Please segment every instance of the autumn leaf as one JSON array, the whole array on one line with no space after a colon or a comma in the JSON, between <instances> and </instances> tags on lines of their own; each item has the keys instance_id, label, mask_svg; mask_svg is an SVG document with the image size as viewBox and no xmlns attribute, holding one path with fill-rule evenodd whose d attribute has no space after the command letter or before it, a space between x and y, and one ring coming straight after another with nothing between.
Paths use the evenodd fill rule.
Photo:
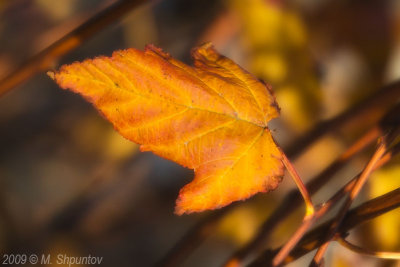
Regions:
<instances>
[{"instance_id":1,"label":"autumn leaf","mask_svg":"<svg viewBox=\"0 0 400 267\"><path fill-rule=\"evenodd\" d=\"M262 83L231 60L217 53L209 42L193 50L194 68L179 61L152 45L147 46L144 52L134 49L130 49L114 52L112 57L100 57L62 66L60 71L48 73L62 88L71 90L80 94L95 106L114 126L121 135L130 140L141 145L141 151L151 151L160 156L195 170L194 180L182 188L179 194L175 212L179 214L194 212L223 207L234 201L245 199L259 192L267 192L277 187L283 175L283 168L280 151L275 144L267 125L268 121L279 116L279 111L269 86Z\"/></svg>"}]
</instances>

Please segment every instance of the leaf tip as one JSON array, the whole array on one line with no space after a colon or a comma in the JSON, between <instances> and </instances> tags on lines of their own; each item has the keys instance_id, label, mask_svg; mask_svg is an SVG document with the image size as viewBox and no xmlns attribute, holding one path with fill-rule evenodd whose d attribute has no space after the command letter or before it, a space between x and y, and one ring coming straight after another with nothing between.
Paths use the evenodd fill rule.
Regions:
<instances>
[{"instance_id":1,"label":"leaf tip","mask_svg":"<svg viewBox=\"0 0 400 267\"><path fill-rule=\"evenodd\" d=\"M152 44L147 44L145 47L145 53L151 53L156 54L156 55L161 57L162 58L167 59L171 58L171 56L170 54L165 52L160 48Z\"/></svg>"},{"instance_id":2,"label":"leaf tip","mask_svg":"<svg viewBox=\"0 0 400 267\"><path fill-rule=\"evenodd\" d=\"M53 80L55 80L55 72L53 71L48 71L46 74Z\"/></svg>"},{"instance_id":3,"label":"leaf tip","mask_svg":"<svg viewBox=\"0 0 400 267\"><path fill-rule=\"evenodd\" d=\"M180 216L184 214L185 212L185 210L180 207L176 206L174 212L176 215Z\"/></svg>"},{"instance_id":4,"label":"leaf tip","mask_svg":"<svg viewBox=\"0 0 400 267\"><path fill-rule=\"evenodd\" d=\"M192 213L192 211L185 206L187 205L184 205L184 201L183 200L185 197L181 188L181 190L178 197L176 201L175 208L174 212L175 214L180 216L186 213L187 214Z\"/></svg>"},{"instance_id":5,"label":"leaf tip","mask_svg":"<svg viewBox=\"0 0 400 267\"><path fill-rule=\"evenodd\" d=\"M192 49L191 52L192 57L196 59L197 58L205 57L206 59L209 55L213 54L212 55L216 54L216 51L213 44L211 42L207 42L205 43L204 43L199 46Z\"/></svg>"}]
</instances>

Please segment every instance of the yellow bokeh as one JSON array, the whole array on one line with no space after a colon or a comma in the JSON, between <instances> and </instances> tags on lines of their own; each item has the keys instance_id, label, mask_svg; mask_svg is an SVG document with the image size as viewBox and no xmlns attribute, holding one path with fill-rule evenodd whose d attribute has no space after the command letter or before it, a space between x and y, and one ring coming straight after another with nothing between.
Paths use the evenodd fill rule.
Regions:
<instances>
[{"instance_id":1,"label":"yellow bokeh","mask_svg":"<svg viewBox=\"0 0 400 267\"><path fill-rule=\"evenodd\" d=\"M123 137L117 132L114 129L110 128L105 137L104 142L104 152L107 157L112 158L117 160L132 156L138 152L138 148L139 146L133 142L128 140Z\"/></svg>"},{"instance_id":2,"label":"yellow bokeh","mask_svg":"<svg viewBox=\"0 0 400 267\"><path fill-rule=\"evenodd\" d=\"M274 53L260 53L253 56L252 69L256 69L260 72L257 74L263 77L269 77L268 82L275 83L280 83L284 81L287 77L288 67L287 69L286 61L281 54Z\"/></svg>"},{"instance_id":3,"label":"yellow bokeh","mask_svg":"<svg viewBox=\"0 0 400 267\"><path fill-rule=\"evenodd\" d=\"M306 28L299 16L294 13L289 11L289 12L285 13L284 20L283 19L284 25L284 30L286 39L287 37L287 42L294 46L300 47L306 45L307 41L307 37Z\"/></svg>"},{"instance_id":4,"label":"yellow bokeh","mask_svg":"<svg viewBox=\"0 0 400 267\"><path fill-rule=\"evenodd\" d=\"M223 236L229 239L236 244L242 245L249 241L251 237L256 233L254 232L258 229L259 221L260 221L257 215L257 212L252 208L244 206L241 206L223 218L219 225L219 233Z\"/></svg>"},{"instance_id":5,"label":"yellow bokeh","mask_svg":"<svg viewBox=\"0 0 400 267\"><path fill-rule=\"evenodd\" d=\"M400 246L400 242L399 238L400 234L400 210L396 209L392 211L381 216L377 218L372 221L374 230L372 234L373 234L375 239L378 243L380 248L386 250L390 250ZM372 176L370 180L370 197L374 198L400 187L400 165L391 165L391 166L381 169L375 172Z\"/></svg>"},{"instance_id":6,"label":"yellow bokeh","mask_svg":"<svg viewBox=\"0 0 400 267\"><path fill-rule=\"evenodd\" d=\"M288 85L289 86L283 86L278 89L275 94L278 102L281 108L282 117L284 117L289 124L293 127L294 131L298 132L302 132L309 127L311 122L308 117L307 113L300 111L304 110L304 103L302 99L301 93L297 87Z\"/></svg>"},{"instance_id":7,"label":"yellow bokeh","mask_svg":"<svg viewBox=\"0 0 400 267\"><path fill-rule=\"evenodd\" d=\"M304 132L318 119L317 112L320 108L321 92L308 46L308 36L307 29L300 12L287 5L281 5L271 1L255 0L244 1L232 0L228 2L230 6L237 13L240 20L241 28L240 36L246 50L248 64L252 73L273 86L274 91L278 97L278 102L282 109L282 119L287 123L298 133Z\"/></svg>"},{"instance_id":8,"label":"yellow bokeh","mask_svg":"<svg viewBox=\"0 0 400 267\"><path fill-rule=\"evenodd\" d=\"M283 14L281 9L274 5L270 5L265 3L267 1L257 0L244 1L240 0L232 0L230 2L235 10L238 10L242 18L242 22L248 42L255 46L262 46L266 44L278 45L280 40L276 38L281 29L281 22L283 18Z\"/></svg>"}]
</instances>

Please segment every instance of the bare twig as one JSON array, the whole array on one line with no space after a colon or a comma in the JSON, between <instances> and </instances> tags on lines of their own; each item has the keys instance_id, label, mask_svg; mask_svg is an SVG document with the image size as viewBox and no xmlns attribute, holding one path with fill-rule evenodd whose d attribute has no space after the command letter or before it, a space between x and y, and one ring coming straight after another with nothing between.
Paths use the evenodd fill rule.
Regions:
<instances>
[{"instance_id":1,"label":"bare twig","mask_svg":"<svg viewBox=\"0 0 400 267\"><path fill-rule=\"evenodd\" d=\"M360 118L368 118L367 114L373 111L377 112L380 107L383 111L395 104L400 97L400 80L385 86L378 90L363 101L333 118L319 123L311 131L306 133L304 136L297 139L285 151L289 158L293 158L301 154L304 149L316 141L326 133L335 131L344 125L352 122L356 122L360 120Z\"/></svg>"},{"instance_id":2,"label":"bare twig","mask_svg":"<svg viewBox=\"0 0 400 267\"><path fill-rule=\"evenodd\" d=\"M290 215L293 211L301 206L301 197L297 189L294 189L288 193L282 202L270 216L266 220L263 224L253 240L233 254L227 262L225 266L229 266L230 262L240 263L252 252L260 251L262 245L266 243L270 234L280 222ZM360 138L344 152L329 166L319 174L307 183L307 187L312 195L317 192L323 185L330 181L334 174L338 171L353 157L362 151L382 134L381 133L378 127L374 127Z\"/></svg>"},{"instance_id":3,"label":"bare twig","mask_svg":"<svg viewBox=\"0 0 400 267\"><path fill-rule=\"evenodd\" d=\"M361 107L353 108L344 113L345 114L318 125L305 136L300 138L289 147L286 154L290 158L295 157L302 153L305 149L320 137L328 132L333 128L339 128L348 122L353 114L356 116L363 112L367 112L370 108L374 108L379 102L375 103L373 102L378 99L374 96L367 99L367 104L360 104ZM270 219L264 223L260 234L246 247L236 252L226 264L235 263L239 263L251 252L256 248L259 248L274 227L284 218L300 205L301 197L297 190L289 193L283 202L273 214L278 216L269 216ZM201 223L197 224L176 244L160 262L160 266L168 266L169 262L179 263L189 255L179 252L187 247L192 251L207 237L203 234L211 232L203 230L215 226L217 221L225 215L227 210L223 210L217 211L218 215L212 215L203 219ZM380 128L376 127L371 130L359 140L322 173L310 182L307 186L312 195L327 182L333 174L337 172L350 158L363 149L380 135ZM400 81L396 82L381 89L380 92L384 92L396 98L400 95ZM393 100L385 99L383 105L394 102ZM298 145L302 142L306 142L306 145ZM324 124L328 129L323 129ZM362 110L357 112L355 110Z\"/></svg>"},{"instance_id":4,"label":"bare twig","mask_svg":"<svg viewBox=\"0 0 400 267\"><path fill-rule=\"evenodd\" d=\"M319 266L331 240L332 240L335 235L340 224L354 200L361 190L363 186L372 172L375 168L375 166L387 150L387 148L394 136L393 132L390 136L382 138L381 142L374 154L369 161L358 179L357 179L339 213L336 217L325 239L325 241L320 247L315 255L313 260L311 264L313 266Z\"/></svg>"},{"instance_id":5,"label":"bare twig","mask_svg":"<svg viewBox=\"0 0 400 267\"><path fill-rule=\"evenodd\" d=\"M351 191L359 177L360 177L361 173L356 176L338 191L326 202L322 205L320 207L316 212L316 219L320 218L323 216L337 204L339 203L339 200L343 198L347 193ZM373 170L377 169L385 164L395 155L400 152L400 142L392 147L390 149L374 166ZM264 253L264 260L259 259L255 262L262 260L266 265L266 255L268 255L268 264L271 264L271 260L277 252L278 253L279 249L273 251L269 250ZM318 237L319 242L322 243L321 237ZM235 263L239 264L239 261L235 261ZM304 239L299 243L303 243L305 238ZM287 263L288 258L284 259ZM322 234L326 234L326 231L322 233ZM305 235L308 237L310 234ZM298 247L302 246L300 244Z\"/></svg>"},{"instance_id":6,"label":"bare twig","mask_svg":"<svg viewBox=\"0 0 400 267\"><path fill-rule=\"evenodd\" d=\"M357 117L363 113L376 108L382 96L378 94L372 96L366 100L366 104L361 104L330 120L319 124L306 135L296 140L288 149L286 154L289 158L296 157L300 154L310 145L320 137L327 133L333 128L339 128L353 119L350 117L353 115ZM285 198L283 202L273 213L266 222L262 225L261 230L256 236L254 240L246 246L234 253L232 257L227 261L225 266L234 266L239 263L252 252L259 250L267 237L281 220L291 214L292 211L300 206L301 202L301 196L297 190L292 190ZM217 215L213 214L205 218L187 233L168 253L160 262L160 266L172 266L167 264L171 262L178 264L190 254L180 253L189 247L192 252L206 237L205 233L210 233L217 224L218 220L225 215L228 209L224 209L216 211ZM361 151L381 134L381 127L374 127L354 144L331 165L306 185L312 194L318 191L348 160ZM388 105L388 103L395 103L394 99L390 100L391 97L398 98L400 95L400 80L382 88L379 92L390 95L386 100L386 97L381 105ZM386 155L387 159L391 159L389 155Z\"/></svg>"},{"instance_id":7,"label":"bare twig","mask_svg":"<svg viewBox=\"0 0 400 267\"><path fill-rule=\"evenodd\" d=\"M30 78L34 75L49 68L58 58L77 47L83 42L110 24L118 20L125 14L142 3L147 2L144 0L121 0L88 20L87 22L81 25L39 53L34 56L2 80L0 82L0 97L12 89Z\"/></svg>"},{"instance_id":8,"label":"bare twig","mask_svg":"<svg viewBox=\"0 0 400 267\"><path fill-rule=\"evenodd\" d=\"M338 191L327 201L318 207L315 213L314 220L318 220L328 213L334 206L338 204L341 199L348 193L353 191L356 184L361 177L362 173L361 173L355 177L344 186ZM398 153L400 148L400 144L398 144L392 148L392 149L379 159L373 167L371 171L373 171L379 168L385 164L390 160L392 156ZM299 227L304 227L303 225ZM303 224L307 223L307 222L303 223Z\"/></svg>"},{"instance_id":9,"label":"bare twig","mask_svg":"<svg viewBox=\"0 0 400 267\"><path fill-rule=\"evenodd\" d=\"M377 217L399 207L400 207L400 187L386 194L366 202L355 208L354 208L347 213L338 230L338 234L343 234L355 227L367 221ZM325 234L329 230L330 226L333 222L333 220L329 220L329 221L321 225L305 235L296 247L285 260L285 264L291 262L312 251L320 246L323 242L320 237ZM257 259L248 266L254 267L259 266L270 266L271 258L278 252L280 248L277 249L265 251L262 256Z\"/></svg>"},{"instance_id":10,"label":"bare twig","mask_svg":"<svg viewBox=\"0 0 400 267\"><path fill-rule=\"evenodd\" d=\"M351 243L344 238L340 237L336 238L336 241L343 246L356 253L362 254L368 256L384 259L389 259L400 260L400 252L393 252L373 251L369 250L360 247Z\"/></svg>"},{"instance_id":11,"label":"bare twig","mask_svg":"<svg viewBox=\"0 0 400 267\"><path fill-rule=\"evenodd\" d=\"M199 244L207 237L213 232L220 219L229 211L233 209L237 205L232 204L218 211L214 211L211 215L207 216L201 220L184 235L174 246L165 257L160 260L156 265L161 267L174 266L178 266Z\"/></svg>"},{"instance_id":12,"label":"bare twig","mask_svg":"<svg viewBox=\"0 0 400 267\"><path fill-rule=\"evenodd\" d=\"M323 216L330 210L349 192L353 189L355 184L361 175L361 173L360 173L351 180L334 194L329 200L322 204L316 213L316 217L317 219L322 217ZM395 155L399 152L400 148L400 144L398 144L393 147L383 156L377 161L372 170L373 171L379 168L385 164L391 159L393 155Z\"/></svg>"}]
</instances>

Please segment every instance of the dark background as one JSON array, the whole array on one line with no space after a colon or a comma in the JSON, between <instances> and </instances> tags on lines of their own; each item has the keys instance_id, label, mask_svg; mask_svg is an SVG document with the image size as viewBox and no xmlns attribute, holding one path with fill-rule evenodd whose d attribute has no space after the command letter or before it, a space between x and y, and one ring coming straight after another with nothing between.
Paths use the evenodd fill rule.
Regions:
<instances>
[{"instance_id":1,"label":"dark background","mask_svg":"<svg viewBox=\"0 0 400 267\"><path fill-rule=\"evenodd\" d=\"M136 145L121 138L92 106L77 95L61 89L43 71L0 98L0 250L4 253L66 254L73 256L104 256L102 266L150 266L159 261L196 222L216 211L180 216L173 215L175 200L180 188L191 180L193 172L149 153L140 153ZM132 47L143 49L145 44L153 43L189 65L191 47L210 40L221 53L233 59L261 79L272 84L283 115L269 125L283 149L322 119L331 118L387 83L400 78L400 1L377 1L237 0L215 1L164 0L142 5L103 30L55 63L54 67L99 55L110 55L114 50ZM77 0L16 0L0 2L0 79L31 57L115 1ZM236 248L246 243L286 192L295 186L287 176L280 187L270 194L258 195L239 205L220 220L210 237L183 262L183 266L220 266ZM357 124L335 131L321 139L295 162L305 181L329 163L374 122L366 118ZM368 242L374 249L400 250L400 213L394 211L355 231L354 239L361 244ZM399 186L399 164L391 164L374 175L359 201L380 195ZM327 266L385 266L399 266L392 262L378 261L358 255L334 244L328 253ZM371 151L351 162L335 179L333 184L315 197L316 202L322 201L362 168ZM285 242L302 218L300 210L276 231L266 246L274 247ZM306 261L298 261L291 266L304 266Z\"/></svg>"}]
</instances>

